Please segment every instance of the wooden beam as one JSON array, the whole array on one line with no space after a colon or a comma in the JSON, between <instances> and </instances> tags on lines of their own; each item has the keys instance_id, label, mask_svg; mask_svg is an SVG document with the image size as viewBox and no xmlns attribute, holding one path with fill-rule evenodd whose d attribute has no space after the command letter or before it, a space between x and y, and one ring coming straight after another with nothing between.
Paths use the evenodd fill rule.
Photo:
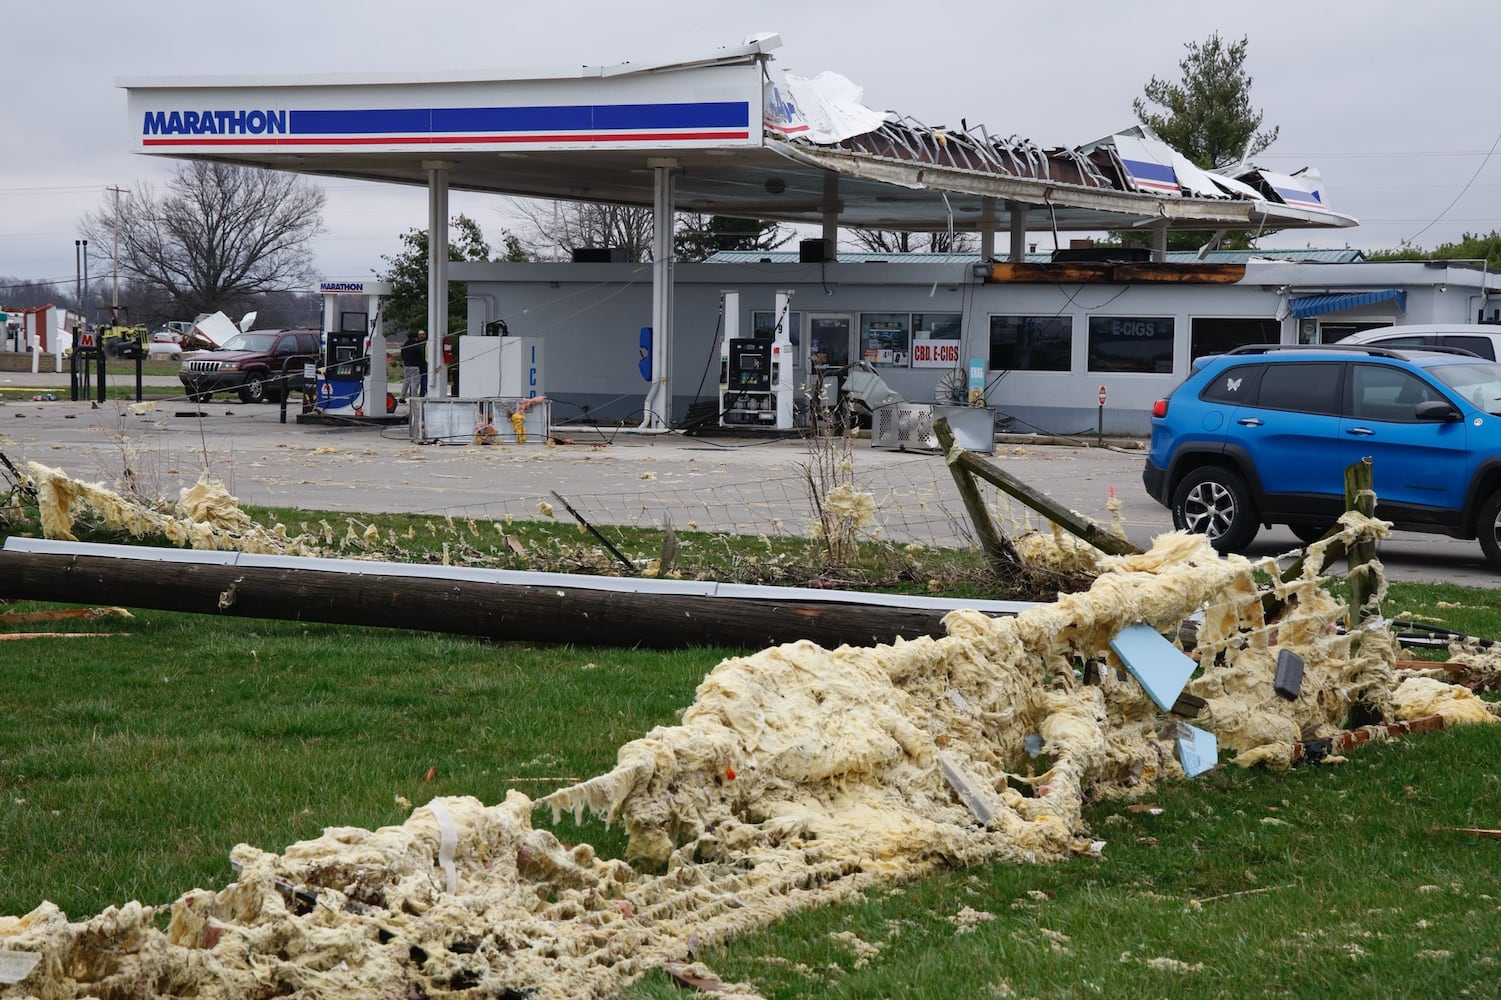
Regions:
<instances>
[{"instance_id":1,"label":"wooden beam","mask_svg":"<svg viewBox=\"0 0 1501 1000\"><path fill-rule=\"evenodd\" d=\"M1379 606L1373 600L1376 590L1376 573L1369 565L1376 557L1376 541L1367 537L1349 546L1347 579L1350 595L1350 614L1347 626L1352 631L1363 626L1367 620L1380 614ZM1366 517L1374 517L1375 501L1372 458L1367 457L1347 467L1345 471L1345 491L1346 509L1358 511Z\"/></svg>"},{"instance_id":2,"label":"wooden beam","mask_svg":"<svg viewBox=\"0 0 1501 1000\"><path fill-rule=\"evenodd\" d=\"M1101 528L1093 522L1067 509L980 456L962 449L950 464L952 470L963 470L991 483L1056 524L1105 553L1115 555L1138 554L1143 551L1133 543ZM947 456L953 451L953 435L945 418L934 421L934 429ZM960 473L955 471L956 482Z\"/></svg>"},{"instance_id":3,"label":"wooden beam","mask_svg":"<svg viewBox=\"0 0 1501 1000\"><path fill-rule=\"evenodd\" d=\"M969 471L956 462L950 461L948 465L966 509L979 537L982 552L991 570L998 576L1007 576L1019 565L1020 559L1011 543L997 528ZM955 449L954 435L946 418L938 418L933 426L945 456L950 455Z\"/></svg>"}]
</instances>

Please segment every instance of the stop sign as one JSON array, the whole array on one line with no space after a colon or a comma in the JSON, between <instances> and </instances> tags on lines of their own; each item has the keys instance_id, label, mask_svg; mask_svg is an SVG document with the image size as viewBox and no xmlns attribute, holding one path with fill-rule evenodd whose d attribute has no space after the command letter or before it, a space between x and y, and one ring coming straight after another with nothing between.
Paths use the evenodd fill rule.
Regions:
<instances>
[{"instance_id":1,"label":"stop sign","mask_svg":"<svg viewBox=\"0 0 1501 1000\"><path fill-rule=\"evenodd\" d=\"M1100 406L1105 406L1107 395L1106 387L1103 385L1099 387L1098 396L1098 401Z\"/></svg>"}]
</instances>

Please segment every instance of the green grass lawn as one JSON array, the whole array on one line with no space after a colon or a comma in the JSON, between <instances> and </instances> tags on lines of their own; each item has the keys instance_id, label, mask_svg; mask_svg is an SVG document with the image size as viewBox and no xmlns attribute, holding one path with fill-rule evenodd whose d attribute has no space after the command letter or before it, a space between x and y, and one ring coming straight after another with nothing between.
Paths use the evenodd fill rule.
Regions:
<instances>
[{"instance_id":1,"label":"green grass lawn","mask_svg":"<svg viewBox=\"0 0 1501 1000\"><path fill-rule=\"evenodd\" d=\"M226 851L242 840L274 851L332 825L380 826L405 820L398 795L417 805L436 795L466 794L499 802L508 786L538 794L609 768L616 748L656 724L673 722L700 679L726 651L667 654L500 645L436 635L274 622L233 621L142 610L133 618L56 623L55 631L130 632L125 636L0 642L0 913L23 914L46 898L79 917L130 898L164 904L185 888L231 882ZM610 844L615 836L597 827L568 835Z\"/></svg>"},{"instance_id":2,"label":"green grass lawn","mask_svg":"<svg viewBox=\"0 0 1501 1000\"><path fill-rule=\"evenodd\" d=\"M276 851L337 824L371 827L397 823L433 796L470 795L495 803L512 787L535 796L611 768L617 746L679 717L702 678L730 649L664 653L498 643L422 633L140 611L134 617L16 626L100 635L0 642L0 914L22 914L50 898L76 919L131 899L161 905L192 886L219 887L233 880L227 853L239 841ZM728 980L752 982L767 997L1465 996L1501 996L1501 842L1434 827L1501 827L1501 725L1443 732L1349 752L1346 762L1279 773L1229 768L1152 793L1157 815L1108 800L1087 806L1090 830L1106 843L1102 857L1045 865L995 865L950 872L874 891L861 900L796 915L702 957ZM597 562L572 525L496 525L378 519L382 536L402 539L387 556L429 559L443 546L496 560ZM1407 584L1394 586L1385 609L1483 636L1501 637L1501 593ZM789 573L817 554L749 538L728 546L683 539L696 574L736 565ZM553 828L567 842L589 841L608 857L624 850L618 831L567 819ZM683 995L657 972L627 991L633 998ZM661 536L644 533L616 538L632 556L651 556ZM344 516L273 511L292 528L329 519L342 535ZM872 560L872 576L891 585L891 563ZM524 557L500 538L507 531L520 539Z\"/></svg>"},{"instance_id":3,"label":"green grass lawn","mask_svg":"<svg viewBox=\"0 0 1501 1000\"><path fill-rule=\"evenodd\" d=\"M1501 902L1501 842L1432 828L1501 825L1501 781L1493 767L1501 752L1501 726L1482 726L1360 749L1343 764L1276 773L1230 768L1153 794L1161 815L1128 811L1126 803L1095 803L1085 816L1106 845L1101 860L1077 859L1054 865L997 865L940 875L872 894L862 901L802 913L704 958L726 980L753 982L766 997L1000 997L1497 996L1501 989L1501 942L1495 934ZM683 995L656 972L626 995L663 998ZM981 913L962 931L964 908Z\"/></svg>"}]
</instances>

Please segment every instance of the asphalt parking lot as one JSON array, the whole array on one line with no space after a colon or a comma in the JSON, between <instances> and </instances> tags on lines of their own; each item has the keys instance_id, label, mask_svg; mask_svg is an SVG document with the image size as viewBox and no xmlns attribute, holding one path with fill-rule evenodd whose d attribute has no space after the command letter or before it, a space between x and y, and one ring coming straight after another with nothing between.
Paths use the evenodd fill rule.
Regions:
<instances>
[{"instance_id":1,"label":"asphalt parking lot","mask_svg":"<svg viewBox=\"0 0 1501 1000\"><path fill-rule=\"evenodd\" d=\"M216 400L200 406L170 400L138 414L116 401L103 404L0 399L0 450L13 460L38 461L81 479L117 483L127 468L143 492L171 498L207 467L244 503L343 512L414 512L474 519L532 518L548 506L560 517L555 491L593 523L658 525L757 533L801 533L807 529L809 451L801 440L644 434L590 427L555 428L555 435L572 443L482 446L423 445L410 441L406 425L342 427L279 422L279 407ZM1103 448L1062 446L1017 436L998 443L993 459L1012 474L1081 514L1108 524L1111 491L1119 498L1127 536L1142 546L1171 527L1169 513L1144 493L1140 475L1144 454L1136 441ZM961 503L940 455L884 450L857 439L851 454L857 485L875 495L882 534L899 541L959 544L968 536ZM1400 532L1380 549L1391 578L1490 587L1498 582L1474 542ZM1277 554L1299 544L1285 528L1260 533L1250 554ZM0 384L32 384L49 377L0 373ZM1014 527L1039 520L1016 504L1007 513ZM66 376L59 387L39 389L66 396Z\"/></svg>"}]
</instances>

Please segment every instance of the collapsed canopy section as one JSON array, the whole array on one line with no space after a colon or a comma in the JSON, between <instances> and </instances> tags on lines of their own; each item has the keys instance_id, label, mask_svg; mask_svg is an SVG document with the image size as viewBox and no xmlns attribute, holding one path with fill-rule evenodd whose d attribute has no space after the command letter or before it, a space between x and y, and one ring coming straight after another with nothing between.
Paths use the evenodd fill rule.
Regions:
<instances>
[{"instance_id":1,"label":"collapsed canopy section","mask_svg":"<svg viewBox=\"0 0 1501 1000\"><path fill-rule=\"evenodd\" d=\"M424 185L434 169L446 170L450 188L501 194L645 206L653 205L653 166L676 166L674 207L680 211L816 224L833 217L841 226L914 230L1005 228L1018 222L1033 229L1098 230L1160 224L1173 228L1299 228L1351 226L1356 220L1330 211L1304 178L1260 173L1241 179L1203 172L1139 127L1080 148L1045 148L1023 138L994 139L980 126L949 129L865 108L858 87L833 73L809 79L772 70L770 52L781 43L769 35L697 60L504 74L267 77L123 79L137 153L214 160L321 175Z\"/></svg>"}]
</instances>

